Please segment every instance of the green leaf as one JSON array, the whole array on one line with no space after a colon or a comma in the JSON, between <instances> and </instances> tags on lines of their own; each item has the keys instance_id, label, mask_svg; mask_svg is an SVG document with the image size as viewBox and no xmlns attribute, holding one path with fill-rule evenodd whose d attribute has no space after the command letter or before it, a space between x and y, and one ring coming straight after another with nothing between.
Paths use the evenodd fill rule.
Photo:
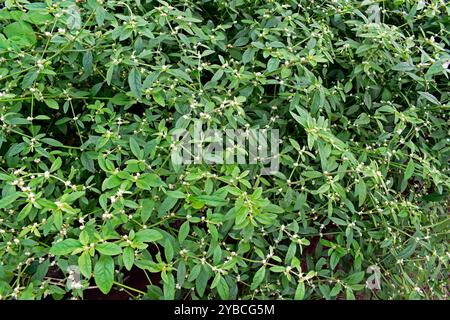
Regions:
<instances>
[{"instance_id":1,"label":"green leaf","mask_svg":"<svg viewBox=\"0 0 450 320\"><path fill-rule=\"evenodd\" d=\"M20 46L30 46L36 44L37 40L36 41L36 36L34 32L32 27L27 23L23 21L18 22L14 22L10 24L3 28L3 33L14 43Z\"/></svg>"},{"instance_id":2,"label":"green leaf","mask_svg":"<svg viewBox=\"0 0 450 320\"><path fill-rule=\"evenodd\" d=\"M225 206L227 203L228 205L228 200L224 199L221 197L216 196L212 195L198 195L200 196L192 197L193 201L194 200L202 202L209 206L218 207Z\"/></svg>"},{"instance_id":3,"label":"green leaf","mask_svg":"<svg viewBox=\"0 0 450 320\"><path fill-rule=\"evenodd\" d=\"M33 84L34 82L37 78L39 74L38 72L34 70L30 70L30 71L26 73L22 80L22 86L21 84L22 89L30 88Z\"/></svg>"},{"instance_id":4,"label":"green leaf","mask_svg":"<svg viewBox=\"0 0 450 320\"><path fill-rule=\"evenodd\" d=\"M168 262L172 261L174 254L174 250L171 242L167 237L164 243L164 252L166 259Z\"/></svg>"},{"instance_id":5,"label":"green leaf","mask_svg":"<svg viewBox=\"0 0 450 320\"><path fill-rule=\"evenodd\" d=\"M84 77L86 77L92 74L93 68L93 56L92 51L86 51L83 55L83 63L84 73Z\"/></svg>"},{"instance_id":6,"label":"green leaf","mask_svg":"<svg viewBox=\"0 0 450 320\"><path fill-rule=\"evenodd\" d=\"M143 180L140 179L136 181L136 186L140 189L147 190L151 190L152 188Z\"/></svg>"},{"instance_id":7,"label":"green leaf","mask_svg":"<svg viewBox=\"0 0 450 320\"><path fill-rule=\"evenodd\" d=\"M406 259L410 257L415 251L417 247L417 243L414 238L413 240L409 241L407 245L401 250L397 257L397 259Z\"/></svg>"},{"instance_id":8,"label":"green leaf","mask_svg":"<svg viewBox=\"0 0 450 320\"><path fill-rule=\"evenodd\" d=\"M153 200L148 199L144 199L142 203L141 215L141 219L143 223L146 223L150 217L153 211L154 207L155 204Z\"/></svg>"},{"instance_id":9,"label":"green leaf","mask_svg":"<svg viewBox=\"0 0 450 320\"><path fill-rule=\"evenodd\" d=\"M134 97L139 98L141 98L142 94L141 90L142 88L141 74L140 73L136 68L132 68L130 72L128 77L128 81L130 88L131 91Z\"/></svg>"},{"instance_id":10,"label":"green leaf","mask_svg":"<svg viewBox=\"0 0 450 320\"><path fill-rule=\"evenodd\" d=\"M434 202L439 202L446 198L449 195L443 194L441 194L437 192L434 192L423 196L423 200L425 201Z\"/></svg>"},{"instance_id":11,"label":"green leaf","mask_svg":"<svg viewBox=\"0 0 450 320\"><path fill-rule=\"evenodd\" d=\"M353 86L351 81L347 81L344 87L344 92L346 93L350 92Z\"/></svg>"},{"instance_id":12,"label":"green leaf","mask_svg":"<svg viewBox=\"0 0 450 320\"><path fill-rule=\"evenodd\" d=\"M178 201L178 199L169 197L167 197L158 209L158 215L161 216L166 213L170 211L175 205Z\"/></svg>"},{"instance_id":13,"label":"green leaf","mask_svg":"<svg viewBox=\"0 0 450 320\"><path fill-rule=\"evenodd\" d=\"M55 226L58 230L61 230L63 222L63 216L61 210L57 210L57 211L53 213L53 222Z\"/></svg>"},{"instance_id":14,"label":"green leaf","mask_svg":"<svg viewBox=\"0 0 450 320\"><path fill-rule=\"evenodd\" d=\"M406 169L404 173L404 178L402 178L406 181L413 175L415 167L415 164L413 160L411 159L410 159L407 165Z\"/></svg>"},{"instance_id":15,"label":"green leaf","mask_svg":"<svg viewBox=\"0 0 450 320\"><path fill-rule=\"evenodd\" d=\"M125 267L129 272L133 266L134 262L135 256L134 250L130 247L125 247L123 251L123 255L122 257L124 264Z\"/></svg>"},{"instance_id":16,"label":"green leaf","mask_svg":"<svg viewBox=\"0 0 450 320\"><path fill-rule=\"evenodd\" d=\"M144 229L146 230L142 230L136 233L134 240L135 240L139 242L155 242L163 239L163 236L159 231L151 229Z\"/></svg>"},{"instance_id":17,"label":"green leaf","mask_svg":"<svg viewBox=\"0 0 450 320\"><path fill-rule=\"evenodd\" d=\"M356 193L358 196L359 206L361 206L364 204L367 194L367 190L365 182L364 182L363 178L360 178L359 181L356 186Z\"/></svg>"},{"instance_id":18,"label":"green leaf","mask_svg":"<svg viewBox=\"0 0 450 320\"><path fill-rule=\"evenodd\" d=\"M342 288L342 287L339 283L337 284L336 284L330 292L330 296L333 297L337 296L341 290Z\"/></svg>"},{"instance_id":19,"label":"green leaf","mask_svg":"<svg viewBox=\"0 0 450 320\"><path fill-rule=\"evenodd\" d=\"M226 278L221 277L217 286L217 290L219 295L221 299L225 300L229 299L229 287L225 279Z\"/></svg>"},{"instance_id":20,"label":"green leaf","mask_svg":"<svg viewBox=\"0 0 450 320\"><path fill-rule=\"evenodd\" d=\"M27 205L23 207L19 214L17 218L18 223L19 222L26 218L29 214L32 208L33 207L31 203L28 203Z\"/></svg>"},{"instance_id":21,"label":"green leaf","mask_svg":"<svg viewBox=\"0 0 450 320\"><path fill-rule=\"evenodd\" d=\"M122 180L118 177L114 175L112 175L104 180L102 184L102 191L109 189L111 189L119 186L122 182Z\"/></svg>"},{"instance_id":22,"label":"green leaf","mask_svg":"<svg viewBox=\"0 0 450 320\"><path fill-rule=\"evenodd\" d=\"M331 254L330 261L330 265L331 269L333 269L334 270L337 265L338 264L340 259L340 255L336 252L334 252Z\"/></svg>"},{"instance_id":23,"label":"green leaf","mask_svg":"<svg viewBox=\"0 0 450 320\"><path fill-rule=\"evenodd\" d=\"M304 127L306 127L306 120L308 120L304 117L300 117L302 116L298 115L291 111L290 113L293 118Z\"/></svg>"},{"instance_id":24,"label":"green leaf","mask_svg":"<svg viewBox=\"0 0 450 320\"><path fill-rule=\"evenodd\" d=\"M184 199L186 196L186 194L179 190L173 190L175 191L168 190L170 191L166 191L167 196L178 199Z\"/></svg>"},{"instance_id":25,"label":"green leaf","mask_svg":"<svg viewBox=\"0 0 450 320\"><path fill-rule=\"evenodd\" d=\"M197 292L200 297L203 297L208 281L210 277L210 276L206 270L202 270L204 271L200 273L195 280L195 287Z\"/></svg>"},{"instance_id":26,"label":"green leaf","mask_svg":"<svg viewBox=\"0 0 450 320\"><path fill-rule=\"evenodd\" d=\"M165 186L165 184L158 175L151 173L147 173L149 174L144 174L140 176L139 180L142 181L143 181L151 187L156 187Z\"/></svg>"},{"instance_id":27,"label":"green leaf","mask_svg":"<svg viewBox=\"0 0 450 320\"><path fill-rule=\"evenodd\" d=\"M44 99L44 101L48 107L52 108L53 109L58 110L59 108L59 106L56 100L52 99Z\"/></svg>"},{"instance_id":28,"label":"green leaf","mask_svg":"<svg viewBox=\"0 0 450 320\"><path fill-rule=\"evenodd\" d=\"M60 142L59 141L52 138L42 138L41 141L49 145L56 147L63 147L64 145Z\"/></svg>"},{"instance_id":29,"label":"green leaf","mask_svg":"<svg viewBox=\"0 0 450 320\"><path fill-rule=\"evenodd\" d=\"M250 290L255 290L261 284L264 279L266 270L267 269L263 266L255 273L251 286Z\"/></svg>"},{"instance_id":30,"label":"green leaf","mask_svg":"<svg viewBox=\"0 0 450 320\"><path fill-rule=\"evenodd\" d=\"M347 284L352 285L360 283L364 279L365 275L365 272L363 271L359 271L361 272L356 272L347 277L346 280Z\"/></svg>"},{"instance_id":31,"label":"green leaf","mask_svg":"<svg viewBox=\"0 0 450 320\"><path fill-rule=\"evenodd\" d=\"M415 69L414 65L412 63L408 62L401 62L392 67L393 70L398 71L411 71Z\"/></svg>"},{"instance_id":32,"label":"green leaf","mask_svg":"<svg viewBox=\"0 0 450 320\"><path fill-rule=\"evenodd\" d=\"M418 93L424 98L430 102L436 105L440 105L440 103L438 99L433 95L427 92L425 92L419 91Z\"/></svg>"},{"instance_id":33,"label":"green leaf","mask_svg":"<svg viewBox=\"0 0 450 320\"><path fill-rule=\"evenodd\" d=\"M69 254L76 249L81 248L82 246L79 240L73 239L65 239L65 240L58 242L51 247L49 252L54 255L58 256L63 255L67 255Z\"/></svg>"},{"instance_id":34,"label":"green leaf","mask_svg":"<svg viewBox=\"0 0 450 320\"><path fill-rule=\"evenodd\" d=\"M78 259L78 265L80 269L81 274L87 278L89 279L91 277L92 269L92 265L91 258L88 252L86 251L84 251L80 256Z\"/></svg>"},{"instance_id":35,"label":"green leaf","mask_svg":"<svg viewBox=\"0 0 450 320\"><path fill-rule=\"evenodd\" d=\"M54 201L52 201L42 198L41 198L37 200L37 203L44 208L50 209L53 210L57 209L57 207Z\"/></svg>"},{"instance_id":36,"label":"green leaf","mask_svg":"<svg viewBox=\"0 0 450 320\"><path fill-rule=\"evenodd\" d=\"M81 18L79 10L77 6L73 5L71 5L67 10L68 17L67 20L67 26L69 30L79 30L81 27Z\"/></svg>"},{"instance_id":37,"label":"green leaf","mask_svg":"<svg viewBox=\"0 0 450 320\"><path fill-rule=\"evenodd\" d=\"M185 221L181 226L178 233L178 240L180 244L182 244L186 238L189 233L190 229L190 226L189 221Z\"/></svg>"},{"instance_id":38,"label":"green leaf","mask_svg":"<svg viewBox=\"0 0 450 320\"><path fill-rule=\"evenodd\" d=\"M163 93L160 91L158 92L156 92L152 94L153 99L160 105L164 107L165 105L165 101Z\"/></svg>"},{"instance_id":39,"label":"green leaf","mask_svg":"<svg viewBox=\"0 0 450 320\"><path fill-rule=\"evenodd\" d=\"M122 253L122 250L120 246L114 243L110 243L106 242L104 243L100 243L96 245L96 250L102 254L105 255L111 255L109 256L116 255Z\"/></svg>"},{"instance_id":40,"label":"green leaf","mask_svg":"<svg viewBox=\"0 0 450 320\"><path fill-rule=\"evenodd\" d=\"M346 299L349 300L355 300L355 295L354 297L353 291L350 287L346 287Z\"/></svg>"},{"instance_id":41,"label":"green leaf","mask_svg":"<svg viewBox=\"0 0 450 320\"><path fill-rule=\"evenodd\" d=\"M110 100L114 105L123 106L131 104L133 102L130 97L129 97L123 93L119 93L115 95L110 99Z\"/></svg>"},{"instance_id":42,"label":"green leaf","mask_svg":"<svg viewBox=\"0 0 450 320\"><path fill-rule=\"evenodd\" d=\"M136 140L132 137L130 137L130 147L132 152L137 159L141 160L141 151L139 145Z\"/></svg>"},{"instance_id":43,"label":"green leaf","mask_svg":"<svg viewBox=\"0 0 450 320\"><path fill-rule=\"evenodd\" d=\"M25 148L27 143L23 142L22 143L14 144L11 146L6 155L10 157L12 157L17 154L20 154Z\"/></svg>"},{"instance_id":44,"label":"green leaf","mask_svg":"<svg viewBox=\"0 0 450 320\"><path fill-rule=\"evenodd\" d=\"M244 46L245 45L249 42L249 38L247 37L240 37L234 42L233 46L238 47Z\"/></svg>"},{"instance_id":45,"label":"green leaf","mask_svg":"<svg viewBox=\"0 0 450 320\"><path fill-rule=\"evenodd\" d=\"M44 24L53 18L49 13L48 15L45 11L37 10L31 10L33 11L29 11L26 16L27 20L33 24L38 25L42 25Z\"/></svg>"},{"instance_id":46,"label":"green leaf","mask_svg":"<svg viewBox=\"0 0 450 320\"><path fill-rule=\"evenodd\" d=\"M219 283L219 281L220 281L222 277L220 273L216 273L216 274L210 286L211 290L212 289L216 288Z\"/></svg>"},{"instance_id":47,"label":"green leaf","mask_svg":"<svg viewBox=\"0 0 450 320\"><path fill-rule=\"evenodd\" d=\"M177 283L180 283L178 284L183 285L186 279L186 264L182 261L181 260L178 264L177 269Z\"/></svg>"},{"instance_id":48,"label":"green leaf","mask_svg":"<svg viewBox=\"0 0 450 320\"><path fill-rule=\"evenodd\" d=\"M24 290L23 290L20 296L19 300L34 300L35 296L33 292L33 285L32 283Z\"/></svg>"},{"instance_id":49,"label":"green leaf","mask_svg":"<svg viewBox=\"0 0 450 320\"><path fill-rule=\"evenodd\" d=\"M165 277L161 277L163 278L163 284L164 300L172 300L174 299L175 291L175 282L174 278L172 274L170 274Z\"/></svg>"},{"instance_id":50,"label":"green leaf","mask_svg":"<svg viewBox=\"0 0 450 320\"><path fill-rule=\"evenodd\" d=\"M114 261L112 257L108 256L104 256L102 255L96 263L94 269L94 276L95 282L98 287L104 294L108 294L112 287L114 280Z\"/></svg>"},{"instance_id":51,"label":"green leaf","mask_svg":"<svg viewBox=\"0 0 450 320\"><path fill-rule=\"evenodd\" d=\"M252 61L254 58L256 50L253 48L247 48L245 52L243 53L242 60L243 63L246 64ZM219 71L222 71L220 68Z\"/></svg>"},{"instance_id":52,"label":"green leaf","mask_svg":"<svg viewBox=\"0 0 450 320\"><path fill-rule=\"evenodd\" d=\"M301 151L301 148L297 141L293 140L294 139L289 138L289 140L291 144L297 151Z\"/></svg>"},{"instance_id":53,"label":"green leaf","mask_svg":"<svg viewBox=\"0 0 450 320\"><path fill-rule=\"evenodd\" d=\"M19 194L15 193L13 193L6 196L1 199L0 200L0 209L6 208L6 207L12 203L18 198L19 198Z\"/></svg>"},{"instance_id":54,"label":"green leaf","mask_svg":"<svg viewBox=\"0 0 450 320\"><path fill-rule=\"evenodd\" d=\"M78 192L74 192L65 194L61 197L61 201L63 201L67 202L67 203L63 203L61 210L68 213L72 213L76 212L76 209L72 208L68 203L69 203L74 201L79 198L83 196L85 192L83 191L76 191Z\"/></svg>"},{"instance_id":55,"label":"green leaf","mask_svg":"<svg viewBox=\"0 0 450 320\"><path fill-rule=\"evenodd\" d=\"M272 266L274 267L270 267L270 271L278 273L281 273L285 271L286 269L285 267L281 266Z\"/></svg>"},{"instance_id":56,"label":"green leaf","mask_svg":"<svg viewBox=\"0 0 450 320\"><path fill-rule=\"evenodd\" d=\"M187 73L179 69L168 69L167 72L172 75L179 79L180 79L184 80L188 82L192 82L192 80Z\"/></svg>"},{"instance_id":57,"label":"green leaf","mask_svg":"<svg viewBox=\"0 0 450 320\"><path fill-rule=\"evenodd\" d=\"M305 295L305 286L304 281L299 281L299 282L296 289L294 297L295 300L303 300Z\"/></svg>"},{"instance_id":58,"label":"green leaf","mask_svg":"<svg viewBox=\"0 0 450 320\"><path fill-rule=\"evenodd\" d=\"M202 265L200 264L196 264L192 269L189 275L188 280L189 282L193 281L197 278L200 273L202 269Z\"/></svg>"},{"instance_id":59,"label":"green leaf","mask_svg":"<svg viewBox=\"0 0 450 320\"><path fill-rule=\"evenodd\" d=\"M98 6L96 9L95 14L96 21L99 26L102 26L104 24L104 20L106 15L106 11L102 6Z\"/></svg>"},{"instance_id":60,"label":"green leaf","mask_svg":"<svg viewBox=\"0 0 450 320\"><path fill-rule=\"evenodd\" d=\"M9 174L1 173L0 171L0 180L9 181L10 181L14 180L13 176L7 175Z\"/></svg>"},{"instance_id":61,"label":"green leaf","mask_svg":"<svg viewBox=\"0 0 450 320\"><path fill-rule=\"evenodd\" d=\"M244 207L243 207L238 210L237 210L235 218L235 223L236 225L240 225L242 223L247 219L248 215L248 210Z\"/></svg>"},{"instance_id":62,"label":"green leaf","mask_svg":"<svg viewBox=\"0 0 450 320\"><path fill-rule=\"evenodd\" d=\"M106 81L108 85L111 85L112 78L114 74L115 69L115 65L113 64L111 65L110 65L106 73ZM118 94L115 95L123 95L120 93ZM110 100L113 101L114 97ZM117 104L116 102L115 104Z\"/></svg>"},{"instance_id":63,"label":"green leaf","mask_svg":"<svg viewBox=\"0 0 450 320\"><path fill-rule=\"evenodd\" d=\"M219 69L214 75L211 79L211 82L216 82L220 80L224 74L224 71L221 69Z\"/></svg>"},{"instance_id":64,"label":"green leaf","mask_svg":"<svg viewBox=\"0 0 450 320\"><path fill-rule=\"evenodd\" d=\"M267 66L267 70L268 72L272 72L276 70L278 68L280 60L276 58L271 58L268 62Z\"/></svg>"},{"instance_id":65,"label":"green leaf","mask_svg":"<svg viewBox=\"0 0 450 320\"><path fill-rule=\"evenodd\" d=\"M50 167L50 172L54 172L58 170L61 166L62 164L62 160L59 156L52 164L51 169Z\"/></svg>"}]
</instances>

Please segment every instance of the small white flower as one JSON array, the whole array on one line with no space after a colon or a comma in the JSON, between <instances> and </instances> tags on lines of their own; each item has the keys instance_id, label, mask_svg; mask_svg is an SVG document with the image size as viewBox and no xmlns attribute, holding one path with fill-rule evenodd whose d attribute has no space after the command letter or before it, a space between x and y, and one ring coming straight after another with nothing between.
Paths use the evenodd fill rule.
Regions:
<instances>
[{"instance_id":1,"label":"small white flower","mask_svg":"<svg viewBox=\"0 0 450 320\"><path fill-rule=\"evenodd\" d=\"M448 60L447 61L443 63L442 67L448 71L450 71L449 67L450 63L450 59Z\"/></svg>"},{"instance_id":2,"label":"small white flower","mask_svg":"<svg viewBox=\"0 0 450 320\"><path fill-rule=\"evenodd\" d=\"M74 282L76 281L72 282L72 284L71 284L73 289L80 289L82 288L82 284L79 282Z\"/></svg>"},{"instance_id":3,"label":"small white flower","mask_svg":"<svg viewBox=\"0 0 450 320\"><path fill-rule=\"evenodd\" d=\"M112 214L110 213L106 212L102 214L102 218L103 220L107 220L112 218Z\"/></svg>"},{"instance_id":4,"label":"small white flower","mask_svg":"<svg viewBox=\"0 0 450 320\"><path fill-rule=\"evenodd\" d=\"M63 207L63 203L59 201L56 201L54 202L58 209L61 209Z\"/></svg>"}]
</instances>

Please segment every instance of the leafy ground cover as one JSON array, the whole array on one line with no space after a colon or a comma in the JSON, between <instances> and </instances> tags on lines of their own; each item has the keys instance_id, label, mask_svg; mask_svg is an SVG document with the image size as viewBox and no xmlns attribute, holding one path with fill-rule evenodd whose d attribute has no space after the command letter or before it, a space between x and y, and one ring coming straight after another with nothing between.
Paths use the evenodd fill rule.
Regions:
<instances>
[{"instance_id":1,"label":"leafy ground cover","mask_svg":"<svg viewBox=\"0 0 450 320\"><path fill-rule=\"evenodd\" d=\"M448 299L448 289L449 95L449 5L442 1L265 0L105 1L101 0L55 1L6 0L0 6L0 295L2 299L89 298L92 294L147 299ZM174 165L170 154L178 146L172 135L178 129L192 130L197 123L209 129L278 129L280 133L280 169L272 175L260 175L260 164L209 164Z\"/></svg>"}]
</instances>

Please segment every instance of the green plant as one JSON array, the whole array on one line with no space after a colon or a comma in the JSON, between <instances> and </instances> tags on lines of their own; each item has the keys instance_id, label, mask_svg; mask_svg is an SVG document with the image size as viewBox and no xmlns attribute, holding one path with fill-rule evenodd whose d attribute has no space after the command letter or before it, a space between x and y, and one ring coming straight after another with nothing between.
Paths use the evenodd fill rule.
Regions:
<instances>
[{"instance_id":1,"label":"green plant","mask_svg":"<svg viewBox=\"0 0 450 320\"><path fill-rule=\"evenodd\" d=\"M0 297L8 299L83 298L89 285L95 285L105 294L121 288L135 298L158 299L341 299L448 299L448 266L449 119L449 6L443 1L252 0L118 1L44 1L6 0L0 12L0 261ZM280 130L280 171L270 176L260 175L260 165L198 164L175 166L170 159L174 132L179 129L191 130L199 121L205 129L274 128ZM146 291L127 286L123 273L138 267L149 278ZM368 266L381 268L381 290L366 288ZM77 266L82 276L78 282L69 267Z\"/></svg>"}]
</instances>

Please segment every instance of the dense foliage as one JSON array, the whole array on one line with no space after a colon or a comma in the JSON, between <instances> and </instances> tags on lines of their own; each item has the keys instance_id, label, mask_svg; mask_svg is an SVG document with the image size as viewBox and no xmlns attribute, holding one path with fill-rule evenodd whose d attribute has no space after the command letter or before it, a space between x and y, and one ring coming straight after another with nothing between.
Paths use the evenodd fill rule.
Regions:
<instances>
[{"instance_id":1,"label":"dense foliage","mask_svg":"<svg viewBox=\"0 0 450 320\"><path fill-rule=\"evenodd\" d=\"M6 0L0 6L0 297L4 299L83 298L98 287L105 295L120 290L135 298L152 299L448 299L448 264L449 120L450 6L441 0L364 0L178 0L171 1L141 0L110 0L46 1ZM260 175L260 165L200 164L174 166L170 151L178 147L171 134L182 127L191 130L199 120L204 128L228 129L271 128L280 130L280 170L272 175ZM380 289L366 288L370 265L381 269ZM146 274L145 288L134 287L127 282L129 272Z\"/></svg>"}]
</instances>

